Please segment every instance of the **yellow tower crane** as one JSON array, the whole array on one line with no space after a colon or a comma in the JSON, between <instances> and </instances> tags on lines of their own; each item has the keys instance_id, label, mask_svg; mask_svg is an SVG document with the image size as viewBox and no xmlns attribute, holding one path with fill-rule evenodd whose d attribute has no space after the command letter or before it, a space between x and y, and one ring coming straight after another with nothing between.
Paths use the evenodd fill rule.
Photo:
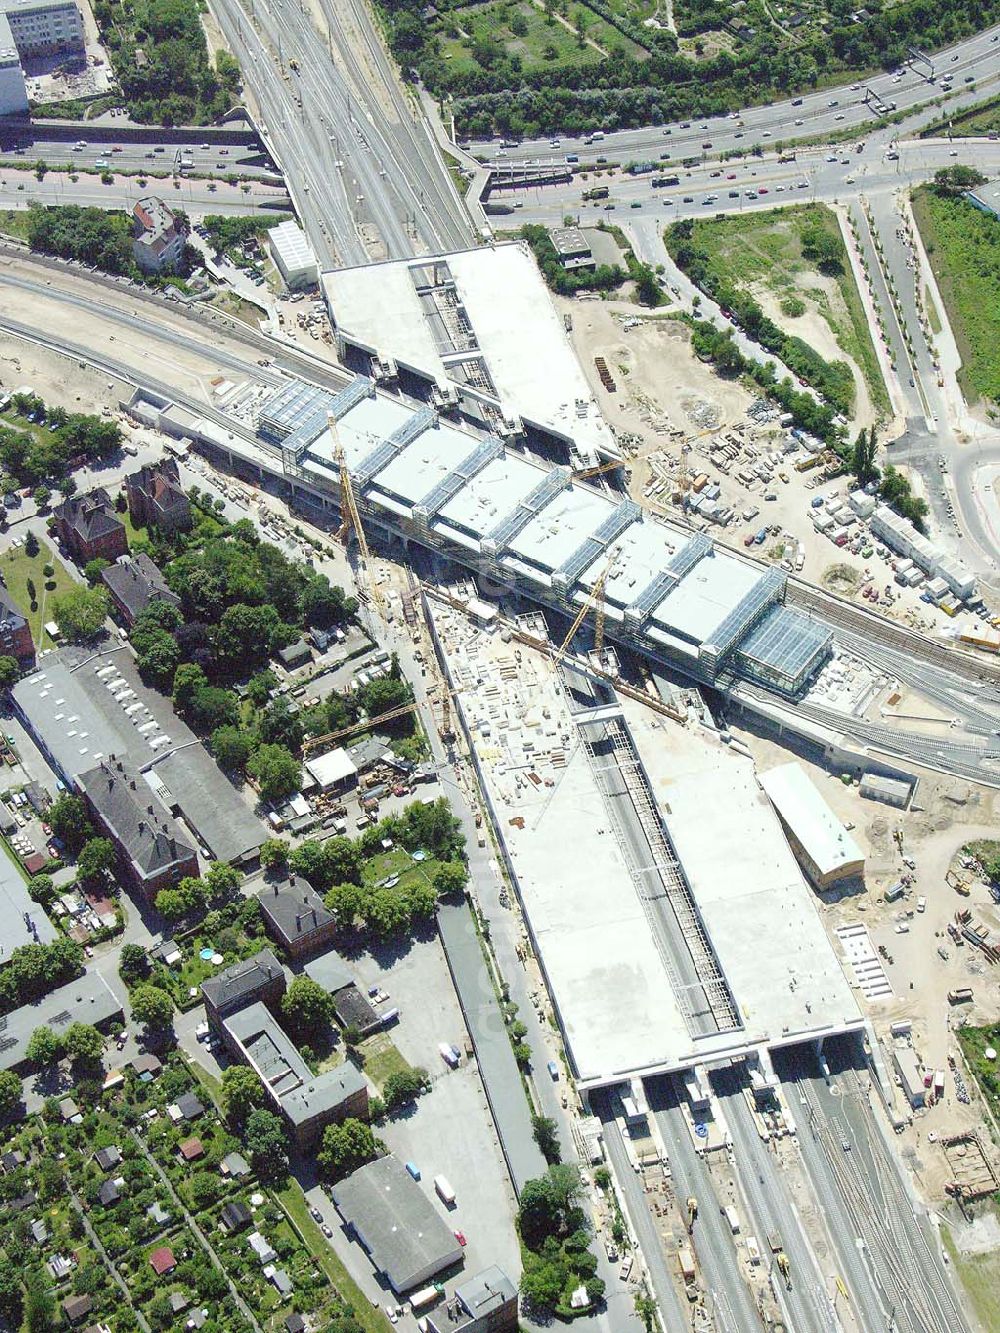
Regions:
<instances>
[{"instance_id":1,"label":"yellow tower crane","mask_svg":"<svg viewBox=\"0 0 1000 1333\"><path fill-rule=\"evenodd\" d=\"M327 416L332 449L332 458L339 468L342 509L342 526L339 534L346 545L349 541L352 527L357 537L362 557L361 567L366 590L374 602L380 616L386 619L386 606L374 574L371 557L358 508L352 480L347 465L334 414L330 411Z\"/></svg>"},{"instance_id":2,"label":"yellow tower crane","mask_svg":"<svg viewBox=\"0 0 1000 1333\"><path fill-rule=\"evenodd\" d=\"M600 653L603 647L604 638L605 616L604 588L613 566L616 553L612 553L594 582L585 600L578 610L564 639L553 656L553 665L558 668L566 654L572 641L590 610L595 609L595 651Z\"/></svg>"}]
</instances>

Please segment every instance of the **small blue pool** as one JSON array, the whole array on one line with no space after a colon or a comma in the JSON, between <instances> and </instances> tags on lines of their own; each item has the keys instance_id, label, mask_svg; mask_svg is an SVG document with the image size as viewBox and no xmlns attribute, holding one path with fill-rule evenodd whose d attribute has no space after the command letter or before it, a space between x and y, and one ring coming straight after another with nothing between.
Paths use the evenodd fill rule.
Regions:
<instances>
[{"instance_id":1,"label":"small blue pool","mask_svg":"<svg viewBox=\"0 0 1000 1333\"><path fill-rule=\"evenodd\" d=\"M211 961L214 955L214 949L207 947L200 950L200 959L207 961Z\"/></svg>"}]
</instances>

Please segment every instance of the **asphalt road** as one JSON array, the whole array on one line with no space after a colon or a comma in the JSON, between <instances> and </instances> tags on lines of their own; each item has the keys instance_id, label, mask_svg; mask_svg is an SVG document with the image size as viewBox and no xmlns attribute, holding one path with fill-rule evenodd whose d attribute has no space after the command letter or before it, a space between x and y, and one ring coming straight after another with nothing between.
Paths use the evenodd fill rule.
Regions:
<instances>
[{"instance_id":1,"label":"asphalt road","mask_svg":"<svg viewBox=\"0 0 1000 1333\"><path fill-rule=\"evenodd\" d=\"M188 177L171 180L148 179L146 188L139 186L139 176L114 174L112 184L103 184L99 176L89 174L79 175L74 183L66 172L50 172L39 182L34 172L27 169L0 168L0 208L26 209L30 204L93 206L110 209L129 209L144 193L157 192L196 219L210 213L238 215L251 214L265 209L277 213L289 211L287 194L282 187L258 182L249 183L246 191L240 186Z\"/></svg>"},{"instance_id":2,"label":"asphalt road","mask_svg":"<svg viewBox=\"0 0 1000 1333\"><path fill-rule=\"evenodd\" d=\"M973 79L978 87L1000 74L1000 28L992 28L933 56L937 82L930 83L925 73L905 66L898 81L891 73L878 74L871 79L763 106L751 107L737 114L609 133L591 151L624 161L656 158L667 140L676 158L748 149L769 139L827 137L875 119L875 112L864 100L869 88L887 105L903 112L942 96L941 76L952 73L956 94L966 93L965 78ZM524 141L503 151L505 161L552 161L579 150L582 141L565 135ZM470 142L469 150L486 161L496 157L499 145L493 140Z\"/></svg>"},{"instance_id":3,"label":"asphalt road","mask_svg":"<svg viewBox=\"0 0 1000 1333\"><path fill-rule=\"evenodd\" d=\"M338 17L331 26L329 47L304 7L292 0L257 0L253 23L237 0L216 0L215 15L240 61L245 82L260 110L262 134L275 160L280 163L313 248L324 266L361 264L377 258L407 256L472 238L461 222L462 208L438 159L414 149L418 127L404 133L410 114L406 106L386 114L385 95L371 88L371 73L356 66L354 53L345 58Z\"/></svg>"},{"instance_id":4,"label":"asphalt road","mask_svg":"<svg viewBox=\"0 0 1000 1333\"><path fill-rule=\"evenodd\" d=\"M155 133L145 142L133 143L122 140L121 144L87 142L85 147L78 149L73 142L47 138L41 129L31 143L12 149L0 149L0 158L6 160L23 159L27 166L40 159L51 166L69 165L82 169L94 169L98 162L108 162L112 168L140 172L144 170L172 171L179 166L180 153L192 158L194 172L221 176L234 172L242 176L278 179L275 169L259 146L221 145L206 145L198 137L199 132L197 128L191 131L194 142L178 145L157 141ZM87 140L88 130L84 125L80 132L81 140Z\"/></svg>"}]
</instances>

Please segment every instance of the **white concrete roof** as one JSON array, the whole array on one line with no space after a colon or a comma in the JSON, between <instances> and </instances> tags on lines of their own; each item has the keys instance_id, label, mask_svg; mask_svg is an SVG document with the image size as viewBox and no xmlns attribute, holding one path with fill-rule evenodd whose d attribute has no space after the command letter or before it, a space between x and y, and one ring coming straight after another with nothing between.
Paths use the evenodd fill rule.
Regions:
<instances>
[{"instance_id":1,"label":"white concrete roof","mask_svg":"<svg viewBox=\"0 0 1000 1333\"><path fill-rule=\"evenodd\" d=\"M574 441L584 458L619 455L612 433L600 414L591 390L530 250L522 241L415 260L390 261L323 273L321 282L336 328L369 350L377 351L437 382L464 384L460 368L450 369L442 357L454 349L443 343L418 295L414 279L437 258L449 269L460 302L505 413Z\"/></svg>"},{"instance_id":2,"label":"white concrete roof","mask_svg":"<svg viewBox=\"0 0 1000 1333\"><path fill-rule=\"evenodd\" d=\"M441 519L458 524L478 533L486 533L516 507L537 484L542 474L539 469L511 454L505 454L491 462L458 493L440 512Z\"/></svg>"},{"instance_id":3,"label":"white concrete roof","mask_svg":"<svg viewBox=\"0 0 1000 1333\"><path fill-rule=\"evenodd\" d=\"M805 881L778 820L757 779L752 761L701 735L671 726L669 732L641 706L623 699L623 708L696 902L751 1039L756 1036L774 1045L821 1030L842 1030L860 1025L861 1017L855 997L821 921L812 891Z\"/></svg>"},{"instance_id":4,"label":"white concrete roof","mask_svg":"<svg viewBox=\"0 0 1000 1333\"><path fill-rule=\"evenodd\" d=\"M538 516L531 520L511 544L511 550L517 555L553 570L557 569L586 539L615 508L614 502L590 488L579 487L565 491L544 508Z\"/></svg>"},{"instance_id":5,"label":"white concrete roof","mask_svg":"<svg viewBox=\"0 0 1000 1333\"><path fill-rule=\"evenodd\" d=\"M604 587L605 601L623 607L632 604L642 591L663 568L672 555L690 539L691 534L659 522L654 522L647 514L645 522L632 524L613 543L617 555ZM606 555L601 554L580 577L584 587L591 586L604 567Z\"/></svg>"},{"instance_id":6,"label":"white concrete roof","mask_svg":"<svg viewBox=\"0 0 1000 1333\"><path fill-rule=\"evenodd\" d=\"M468 455L475 444L474 438L444 421L440 421L436 427L423 432L377 475L374 483L378 488L391 491L412 505L418 502L442 479L457 468Z\"/></svg>"},{"instance_id":7,"label":"white concrete roof","mask_svg":"<svg viewBox=\"0 0 1000 1333\"><path fill-rule=\"evenodd\" d=\"M268 231L268 240L272 250L278 253L286 270L295 271L316 268L316 258L303 230L290 218Z\"/></svg>"},{"instance_id":8,"label":"white concrete roof","mask_svg":"<svg viewBox=\"0 0 1000 1333\"><path fill-rule=\"evenodd\" d=\"M701 560L667 596L653 614L653 621L700 644L709 639L712 633L738 602L761 579L761 569L724 554L717 546L711 555Z\"/></svg>"},{"instance_id":9,"label":"white concrete roof","mask_svg":"<svg viewBox=\"0 0 1000 1333\"><path fill-rule=\"evenodd\" d=\"M862 850L827 803L799 764L791 762L762 773L760 779L761 785L778 812L814 864L824 876L865 859Z\"/></svg>"},{"instance_id":10,"label":"white concrete roof","mask_svg":"<svg viewBox=\"0 0 1000 1333\"><path fill-rule=\"evenodd\" d=\"M357 775L357 766L344 748L338 748L305 762L305 767L322 789L333 784Z\"/></svg>"}]
</instances>

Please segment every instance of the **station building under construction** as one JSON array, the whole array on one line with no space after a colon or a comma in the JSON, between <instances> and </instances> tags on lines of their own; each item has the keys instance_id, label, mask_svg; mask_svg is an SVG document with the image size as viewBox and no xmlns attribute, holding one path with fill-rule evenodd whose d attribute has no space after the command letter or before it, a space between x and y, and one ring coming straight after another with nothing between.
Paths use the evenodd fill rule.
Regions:
<instances>
[{"instance_id":1,"label":"station building under construction","mask_svg":"<svg viewBox=\"0 0 1000 1333\"><path fill-rule=\"evenodd\" d=\"M785 575L715 545L707 535L645 513L636 503L575 480L569 466L545 467L492 435L476 435L433 409L378 390L371 378L357 376L336 394L297 379L252 397L252 408L234 401L229 430L208 417L177 416L169 403L133 402L133 412L163 429L194 438L202 448L222 454L228 467L280 476L300 499L324 507L340 508L341 464L349 471L359 511L369 533L380 531L446 555L492 582L572 617L602 580L607 635L702 682L722 687L749 678L792 698L801 693L829 655L832 633L827 625L785 605Z\"/></svg>"}]
</instances>

